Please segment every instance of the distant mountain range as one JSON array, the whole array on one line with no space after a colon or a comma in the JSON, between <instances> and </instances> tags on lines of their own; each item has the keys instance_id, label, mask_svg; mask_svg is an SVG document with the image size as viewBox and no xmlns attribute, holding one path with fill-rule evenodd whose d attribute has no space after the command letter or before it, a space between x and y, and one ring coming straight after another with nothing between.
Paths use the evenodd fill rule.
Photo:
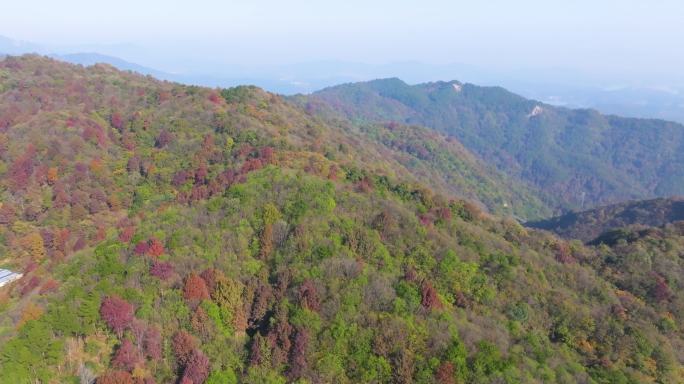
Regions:
<instances>
[{"instance_id":1,"label":"distant mountain range","mask_svg":"<svg viewBox=\"0 0 684 384\"><path fill-rule=\"evenodd\" d=\"M85 66L89 66L100 63L105 63L111 65L120 70L125 71L131 71L146 75L150 75L164 79L174 76L168 73L129 62L116 57L95 53L71 53L69 54L51 54L50 57L71 63Z\"/></svg>"},{"instance_id":2,"label":"distant mountain range","mask_svg":"<svg viewBox=\"0 0 684 384\"><path fill-rule=\"evenodd\" d=\"M496 87L479 87L458 82L427 83L411 86L397 78L331 87L314 93L304 99L328 102L332 108L355 119L376 122L398 121L411 125L423 125L459 139L466 147L499 171L509 174L510 182L522 181L528 191L533 191L547 209L559 211L579 209L631 199L638 199L682 193L680 186L684 184L681 168L681 125L655 120L632 120L603 115L590 110L575 111L526 99ZM376 73L393 72L411 73L414 81L429 74L444 76L451 72L459 72L488 81L476 69L466 66L426 66L419 63L401 63L383 66L371 66L355 63L322 62L282 67L278 80L265 80L259 77L229 78L164 72L111 56L92 52L49 54L57 59L86 66L102 62L118 68L181 83L214 86L231 86L239 84L257 84L269 89L291 93L322 86L332 79L339 81L362 78ZM46 48L36 44L3 38L0 42L0 51L15 53L30 50L45 52ZM632 143L625 142L622 135L633 128L641 136ZM499 202L495 211L519 204L508 198ZM611 153L601 147L621 148ZM308 75L313 82L298 81ZM456 92L454 86L460 87L462 91ZM663 179L662 174L672 175ZM637 97L635 89L632 100ZM662 99L666 109L668 104Z\"/></svg>"},{"instance_id":3,"label":"distant mountain range","mask_svg":"<svg viewBox=\"0 0 684 384\"><path fill-rule=\"evenodd\" d=\"M0 54L13 55L19 55L30 52L39 52L43 49L40 45L24 41L16 40L0 35Z\"/></svg>"},{"instance_id":4,"label":"distant mountain range","mask_svg":"<svg viewBox=\"0 0 684 384\"><path fill-rule=\"evenodd\" d=\"M370 122L394 122L425 126L454 137L487 162L513 178L519 179L540 191L540 197L556 208L578 209L630 200L684 194L684 126L666 121L608 116L593 110L576 110L553 106L519 96L499 87L482 87L455 81L409 85L398 79L393 78L332 87L294 99L314 110L317 105L324 105L320 113L330 115L330 110L362 124Z\"/></svg>"},{"instance_id":5,"label":"distant mountain range","mask_svg":"<svg viewBox=\"0 0 684 384\"><path fill-rule=\"evenodd\" d=\"M52 46L16 40L0 36L0 54L13 54L36 53L53 56L65 61L85 65L101 62L110 64L121 70L130 70L168 80L188 84L215 87L227 87L248 84L253 84L273 92L289 95L300 93L309 93L342 83L366 81L379 78L398 77L411 84L448 79L457 79L474 84L502 86L526 97L542 101L548 104L577 108L593 108L605 113L610 113L630 117L660 118L684 123L684 84L679 80L645 80L603 77L575 71L559 69L494 70L461 63L443 64L428 64L415 61L394 62L383 64L372 64L335 60L304 62L286 65L269 65L242 67L222 65L200 66L195 62L177 63L186 70L161 70L153 65L141 65L135 60L124 60L120 58L136 57L144 63L147 56L140 47L96 45L84 46Z\"/></svg>"}]
</instances>

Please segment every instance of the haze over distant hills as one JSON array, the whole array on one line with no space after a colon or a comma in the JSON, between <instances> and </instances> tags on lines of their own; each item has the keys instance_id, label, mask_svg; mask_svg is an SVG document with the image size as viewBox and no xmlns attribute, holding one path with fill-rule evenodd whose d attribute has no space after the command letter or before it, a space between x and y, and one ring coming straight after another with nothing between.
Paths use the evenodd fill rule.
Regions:
<instances>
[{"instance_id":1,"label":"haze over distant hills","mask_svg":"<svg viewBox=\"0 0 684 384\"><path fill-rule=\"evenodd\" d=\"M109 64L122 71L132 71L140 74L153 76L164 79L174 75L167 73L133 63L124 60L117 57L91 52L82 52L80 53L54 54L48 55L51 57L63 61L75 64L79 64L85 66L89 66L101 63Z\"/></svg>"},{"instance_id":2,"label":"haze over distant hills","mask_svg":"<svg viewBox=\"0 0 684 384\"><path fill-rule=\"evenodd\" d=\"M684 123L684 83L673 81L628 79L596 75L561 68L517 69L511 68L505 71L498 69L489 69L461 63L443 64L429 64L416 61L393 62L382 64L375 64L338 60L313 61L287 64L244 66L208 65L198 61L179 63L183 69L160 69L152 65L146 65L119 57L139 57L146 62L143 48L120 45L53 46L30 42L19 41L0 36L0 54L20 54L34 52L53 56L68 62L87 65L97 62L105 62L123 70L130 70L164 79L197 85L226 87L244 84L254 84L270 91L282 94L308 93L341 83L365 81L380 78L397 77L409 83L419 83L431 81L455 79L481 85L502 86L516 93L551 104L580 108L594 108L605 113L612 113L630 117L660 118Z\"/></svg>"}]
</instances>

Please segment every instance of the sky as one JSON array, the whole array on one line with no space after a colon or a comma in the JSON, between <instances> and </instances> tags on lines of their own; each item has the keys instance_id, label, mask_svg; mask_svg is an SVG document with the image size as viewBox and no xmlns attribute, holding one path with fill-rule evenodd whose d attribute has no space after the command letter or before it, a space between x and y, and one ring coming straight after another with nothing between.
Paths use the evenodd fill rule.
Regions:
<instances>
[{"instance_id":1,"label":"sky","mask_svg":"<svg viewBox=\"0 0 684 384\"><path fill-rule=\"evenodd\" d=\"M434 64L459 63L494 69L525 70L556 68L617 77L651 77L663 82L681 75L684 64L684 50L680 48L684 37L684 1L666 0L517 0L461 1L415 0L337 1L315 0L195 0L191 1L161 0L129 0L107 1L85 0L5 1L0 14L0 35L49 45L97 49L167 71L207 70L218 67L254 67L331 60L371 63L411 61Z\"/></svg>"}]
</instances>

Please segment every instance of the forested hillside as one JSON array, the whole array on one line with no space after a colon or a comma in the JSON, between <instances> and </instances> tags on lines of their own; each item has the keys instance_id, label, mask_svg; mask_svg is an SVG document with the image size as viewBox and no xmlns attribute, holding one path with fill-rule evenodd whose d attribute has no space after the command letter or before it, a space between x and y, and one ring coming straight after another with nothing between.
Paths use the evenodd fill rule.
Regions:
<instances>
[{"instance_id":1,"label":"forested hillside","mask_svg":"<svg viewBox=\"0 0 684 384\"><path fill-rule=\"evenodd\" d=\"M4 58L0 67L0 267L25 273L22 279L0 289L0 381L12 383L436 383L682 383L684 375L684 311L682 271L682 234L679 227L667 227L633 240L588 246L520 226L509 214L543 215L547 206L534 193L483 164L456 141L418 127L395 124L354 124L327 118L256 88L208 89L163 82L99 65L85 68L34 56ZM643 253L649 256L648 267L638 268Z\"/></svg>"},{"instance_id":2,"label":"forested hillside","mask_svg":"<svg viewBox=\"0 0 684 384\"><path fill-rule=\"evenodd\" d=\"M421 84L410 86L398 79L385 79L361 83L347 84L325 89L308 96L298 98L302 104L324 102L336 111L359 123L392 121L429 127L457 138L469 149L504 173L523 180L554 198L557 207L579 209L629 200L684 194L684 126L659 120L637 119L602 115L592 110L573 110L546 105L532 100L528 100L497 87L480 87L453 81Z\"/></svg>"},{"instance_id":3,"label":"forested hillside","mask_svg":"<svg viewBox=\"0 0 684 384\"><path fill-rule=\"evenodd\" d=\"M593 209L581 212L571 212L561 216L543 220L527 222L526 226L549 230L567 239L579 239L586 242L596 239L600 235L607 231L625 227L636 226L661 227L677 221L684 221L684 198L680 197L663 198L641 201L632 201Z\"/></svg>"}]
</instances>

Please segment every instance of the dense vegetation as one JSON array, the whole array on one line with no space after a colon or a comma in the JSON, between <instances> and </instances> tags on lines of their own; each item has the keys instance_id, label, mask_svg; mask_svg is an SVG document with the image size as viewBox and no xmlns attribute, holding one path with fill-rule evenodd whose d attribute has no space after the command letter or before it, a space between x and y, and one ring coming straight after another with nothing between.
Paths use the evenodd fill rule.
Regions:
<instances>
[{"instance_id":1,"label":"dense vegetation","mask_svg":"<svg viewBox=\"0 0 684 384\"><path fill-rule=\"evenodd\" d=\"M682 233L678 227L659 228L660 234L591 247L520 226L516 221L486 214L479 205L456 197L471 195L481 201L509 201L512 192L488 189L516 184L481 165L457 144L421 128L387 124L357 128L343 121L322 120L278 97L251 87L217 90L184 86L117 71L108 66L78 67L30 56L0 60L0 264L26 274L20 281L0 290L0 380L13 383L286 383L681 383L684 376L684 303L681 298ZM529 204L513 206L524 212L540 203L530 196ZM643 254L648 255L650 269L636 268Z\"/></svg>"},{"instance_id":2,"label":"dense vegetation","mask_svg":"<svg viewBox=\"0 0 684 384\"><path fill-rule=\"evenodd\" d=\"M605 206L581 212L571 212L564 215L548 219L525 223L530 227L549 230L567 239L579 239L585 242L591 241L607 231L624 227L636 226L659 227L678 221L684 221L684 198L678 197L662 198L640 201L634 201Z\"/></svg>"},{"instance_id":3,"label":"dense vegetation","mask_svg":"<svg viewBox=\"0 0 684 384\"><path fill-rule=\"evenodd\" d=\"M296 98L302 104L324 103L337 112L359 122L391 121L426 126L455 137L467 148L505 173L525 181L533 188L540 190L544 200L550 200L552 208L585 208L630 200L684 194L684 125L657 120L635 119L602 115L592 110L572 110L555 107L523 98L496 87L483 87L455 82L439 82L410 86L398 79L386 79L327 88L307 97Z\"/></svg>"}]
</instances>

